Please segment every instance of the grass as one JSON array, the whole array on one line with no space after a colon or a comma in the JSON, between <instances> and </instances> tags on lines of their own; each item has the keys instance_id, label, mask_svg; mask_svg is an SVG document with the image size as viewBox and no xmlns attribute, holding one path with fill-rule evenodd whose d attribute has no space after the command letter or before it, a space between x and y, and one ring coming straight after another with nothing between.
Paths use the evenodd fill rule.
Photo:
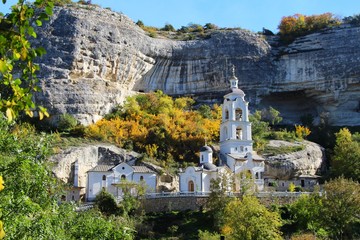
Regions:
<instances>
[{"instance_id":1,"label":"grass","mask_svg":"<svg viewBox=\"0 0 360 240\"><path fill-rule=\"evenodd\" d=\"M270 146L266 146L262 153L263 155L272 156L283 154L286 154L301 151L305 149L305 145L297 145L295 146L282 146L278 147Z\"/></svg>"}]
</instances>

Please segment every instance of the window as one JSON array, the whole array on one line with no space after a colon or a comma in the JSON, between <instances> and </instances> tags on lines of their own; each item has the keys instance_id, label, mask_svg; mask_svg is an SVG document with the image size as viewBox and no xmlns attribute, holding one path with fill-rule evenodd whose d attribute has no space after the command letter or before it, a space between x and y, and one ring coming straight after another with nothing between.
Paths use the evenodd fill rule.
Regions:
<instances>
[{"instance_id":1,"label":"window","mask_svg":"<svg viewBox=\"0 0 360 240\"><path fill-rule=\"evenodd\" d=\"M144 181L144 177L142 176L140 176L140 181Z\"/></svg>"},{"instance_id":2,"label":"window","mask_svg":"<svg viewBox=\"0 0 360 240\"><path fill-rule=\"evenodd\" d=\"M242 128L241 127L237 127L236 130L236 138L242 140Z\"/></svg>"},{"instance_id":3,"label":"window","mask_svg":"<svg viewBox=\"0 0 360 240\"><path fill-rule=\"evenodd\" d=\"M106 179L106 175L103 175L102 178L103 181L107 180Z\"/></svg>"},{"instance_id":4,"label":"window","mask_svg":"<svg viewBox=\"0 0 360 240\"><path fill-rule=\"evenodd\" d=\"M188 183L188 191L190 192L194 192L194 183L191 179Z\"/></svg>"},{"instance_id":5,"label":"window","mask_svg":"<svg viewBox=\"0 0 360 240\"><path fill-rule=\"evenodd\" d=\"M226 108L225 113L225 120L228 120L229 118L229 112Z\"/></svg>"},{"instance_id":6,"label":"window","mask_svg":"<svg viewBox=\"0 0 360 240\"><path fill-rule=\"evenodd\" d=\"M202 154L201 158L201 162L205 161L204 160L204 156Z\"/></svg>"},{"instance_id":7,"label":"window","mask_svg":"<svg viewBox=\"0 0 360 240\"><path fill-rule=\"evenodd\" d=\"M235 110L236 121L237 120L238 121L242 121L242 109L238 108Z\"/></svg>"},{"instance_id":8,"label":"window","mask_svg":"<svg viewBox=\"0 0 360 240\"><path fill-rule=\"evenodd\" d=\"M126 180L126 176L124 174L122 175L121 176L121 180Z\"/></svg>"}]
</instances>

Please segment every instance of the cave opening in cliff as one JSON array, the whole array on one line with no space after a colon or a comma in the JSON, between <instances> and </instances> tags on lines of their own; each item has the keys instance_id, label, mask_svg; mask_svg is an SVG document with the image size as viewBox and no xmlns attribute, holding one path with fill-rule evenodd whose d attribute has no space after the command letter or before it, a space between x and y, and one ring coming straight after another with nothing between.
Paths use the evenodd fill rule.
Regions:
<instances>
[{"instance_id":1,"label":"cave opening in cliff","mask_svg":"<svg viewBox=\"0 0 360 240\"><path fill-rule=\"evenodd\" d=\"M280 124L285 125L302 124L301 119L302 116L311 115L315 118L318 116L318 110L315 103L316 99L310 96L307 96L304 91L289 91L291 92L271 93L266 96L264 96L257 107L256 106L257 110L263 110L261 109L272 107L279 111L283 120Z\"/></svg>"}]
</instances>

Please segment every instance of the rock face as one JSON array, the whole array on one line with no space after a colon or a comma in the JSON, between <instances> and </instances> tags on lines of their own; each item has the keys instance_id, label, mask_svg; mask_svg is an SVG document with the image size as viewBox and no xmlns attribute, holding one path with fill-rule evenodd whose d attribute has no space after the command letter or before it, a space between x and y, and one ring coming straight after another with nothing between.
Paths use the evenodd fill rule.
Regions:
<instances>
[{"instance_id":1,"label":"rock face","mask_svg":"<svg viewBox=\"0 0 360 240\"><path fill-rule=\"evenodd\" d=\"M49 160L54 163L53 172L56 177L64 182L72 185L74 182L74 165L77 160L78 164L78 186L83 188L81 194L85 194L85 189L87 186L87 172L99 164L110 164L125 162L132 166L136 164L140 154L132 151L128 151L117 147L113 145L103 144L98 144L96 145L92 145L77 147L72 147L52 156ZM160 174L165 171L160 167L150 163L142 162L141 165L145 165L158 173L157 181L157 190L166 192L177 191L179 190L178 176L174 176L167 174Z\"/></svg>"},{"instance_id":2,"label":"rock face","mask_svg":"<svg viewBox=\"0 0 360 240\"><path fill-rule=\"evenodd\" d=\"M87 184L87 172L94 167L99 164L103 164L115 162L134 162L140 154L133 152L129 152L123 149L118 148L112 145L105 145L92 145L80 147L72 147L68 149L64 150L58 154L54 155L50 158L50 161L55 163L53 170L53 172L57 178L62 180L63 182L72 184L74 179L73 178L73 172L72 167L76 161L78 161L79 169L78 178L79 186L85 188Z\"/></svg>"},{"instance_id":3,"label":"rock face","mask_svg":"<svg viewBox=\"0 0 360 240\"><path fill-rule=\"evenodd\" d=\"M151 91L159 89L170 95L190 95L202 102L220 102L224 92L228 89L231 65L235 65L240 87L247 93L246 99L250 102L250 109L259 109L269 106L275 107L282 113L285 123L296 123L303 114L313 114L319 122L319 115L326 116L331 125L360 125L360 41L360 28L345 26L326 30L299 38L293 43L286 47L279 46L276 37L267 38L244 30L223 30L213 33L209 39L188 41L178 41L151 38L124 15L95 7L84 9L80 5L66 8L56 8L50 22L38 30L38 38L35 43L44 46L48 52L39 62L42 69L40 73L42 92L35 97L38 102L45 105L52 115L71 113L84 124L89 124L99 119L135 91Z\"/></svg>"},{"instance_id":4,"label":"rock face","mask_svg":"<svg viewBox=\"0 0 360 240\"><path fill-rule=\"evenodd\" d=\"M319 145L315 143L307 141L294 143L278 140L270 140L269 145L273 147L290 146L294 146L305 145L305 149L303 150L291 153L265 157L265 177L270 178L283 180L287 180L302 175L320 175L325 169L325 156L324 149Z\"/></svg>"}]
</instances>

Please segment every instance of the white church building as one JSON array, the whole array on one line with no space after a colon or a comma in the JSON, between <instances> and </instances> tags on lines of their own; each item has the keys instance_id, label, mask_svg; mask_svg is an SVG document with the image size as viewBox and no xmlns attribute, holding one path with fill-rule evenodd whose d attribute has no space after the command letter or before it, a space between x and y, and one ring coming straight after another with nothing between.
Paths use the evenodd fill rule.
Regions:
<instances>
[{"instance_id":1,"label":"white church building","mask_svg":"<svg viewBox=\"0 0 360 240\"><path fill-rule=\"evenodd\" d=\"M125 162L122 162L116 165L98 165L88 171L88 179L87 187L86 191L87 201L93 201L96 197L103 189L110 193L114 195L114 197L120 199L123 195L123 191L124 187L130 188L131 194L136 195L136 188L135 188L129 184L143 184L146 189L146 192L155 192L157 184L157 173L151 169L146 166L132 166Z\"/></svg>"},{"instance_id":2,"label":"white church building","mask_svg":"<svg viewBox=\"0 0 360 240\"><path fill-rule=\"evenodd\" d=\"M240 173L246 173L250 175L254 181L257 190L261 191L264 187L263 175L265 166L263 157L258 156L253 150L253 146L251 126L249 118L248 102L245 101L245 95L243 91L238 88L238 80L235 75L233 67L233 75L230 80L230 92L224 96L224 101L222 107L222 119L220 127L220 151L219 155L220 163L216 167L213 162L213 151L209 146L205 146L200 149L200 158L198 167L188 167L179 173L180 181L180 192L210 192L210 181L219 177L219 175L230 171L233 176ZM234 187L233 191L238 191L238 187Z\"/></svg>"}]
</instances>

